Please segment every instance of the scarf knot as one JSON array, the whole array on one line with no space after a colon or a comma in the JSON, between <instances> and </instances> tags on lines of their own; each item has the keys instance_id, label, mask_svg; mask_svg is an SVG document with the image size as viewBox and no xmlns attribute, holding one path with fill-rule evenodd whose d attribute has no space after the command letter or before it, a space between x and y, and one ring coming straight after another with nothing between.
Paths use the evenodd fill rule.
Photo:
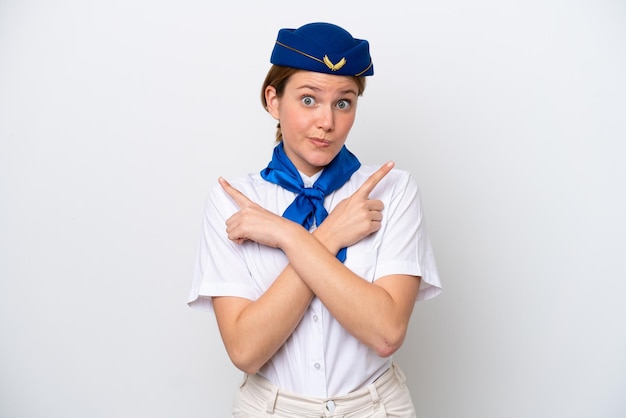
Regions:
<instances>
[{"instance_id":1,"label":"scarf knot","mask_svg":"<svg viewBox=\"0 0 626 418\"><path fill-rule=\"evenodd\" d=\"M323 191L319 189L314 187L309 187L311 188L304 188L301 190L301 194L312 202L316 202L312 204L316 204L320 201L323 202L325 195Z\"/></svg>"},{"instance_id":2,"label":"scarf knot","mask_svg":"<svg viewBox=\"0 0 626 418\"><path fill-rule=\"evenodd\" d=\"M337 155L323 170L320 176L310 188L305 187L300 174L285 153L282 141L274 148L273 157L267 167L260 172L261 176L267 181L279 185L287 190L297 193L296 199L287 207L282 216L302 225L308 231L314 224L318 226L322 223L328 214L324 206L325 197L345 184L351 176L361 166L359 161L344 145ZM341 262L345 261L346 249L344 248L337 255Z\"/></svg>"}]
</instances>

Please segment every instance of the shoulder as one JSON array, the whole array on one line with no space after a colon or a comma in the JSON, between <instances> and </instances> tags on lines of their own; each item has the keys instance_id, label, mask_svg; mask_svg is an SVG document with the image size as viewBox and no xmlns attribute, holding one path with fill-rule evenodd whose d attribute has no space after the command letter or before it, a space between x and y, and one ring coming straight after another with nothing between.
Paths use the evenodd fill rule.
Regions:
<instances>
[{"instance_id":1,"label":"shoulder","mask_svg":"<svg viewBox=\"0 0 626 418\"><path fill-rule=\"evenodd\" d=\"M395 167L384 177L389 181L393 182L397 181L401 181L408 178L412 176L410 172L404 169ZM383 164L375 165L377 164L362 164L360 168L354 173L358 176L363 176L367 178L380 168L381 168Z\"/></svg>"},{"instance_id":2,"label":"shoulder","mask_svg":"<svg viewBox=\"0 0 626 418\"><path fill-rule=\"evenodd\" d=\"M372 193L395 194L407 191L409 189L413 189L417 190L418 186L413 175L410 171L403 169L394 167L379 183ZM355 191L361 185L375 172L383 165L367 164L363 164L353 175L350 181L352 183Z\"/></svg>"},{"instance_id":3,"label":"shoulder","mask_svg":"<svg viewBox=\"0 0 626 418\"><path fill-rule=\"evenodd\" d=\"M232 186L240 191L245 194L248 192L254 191L264 187L269 183L263 180L259 173L248 173L250 174L242 175L226 179ZM216 182L216 184L213 188L213 190L222 190L221 186Z\"/></svg>"},{"instance_id":4,"label":"shoulder","mask_svg":"<svg viewBox=\"0 0 626 418\"><path fill-rule=\"evenodd\" d=\"M250 174L229 178L225 178L233 187L245 195L250 198L254 195L258 194L267 183L261 178L259 174L251 173ZM217 180L210 186L206 200L206 205L212 205L225 206L235 205L231 198L224 190Z\"/></svg>"},{"instance_id":5,"label":"shoulder","mask_svg":"<svg viewBox=\"0 0 626 418\"><path fill-rule=\"evenodd\" d=\"M262 178L259 173L250 173L250 174L226 179L232 186L253 202L258 204L270 211L277 213L286 207L286 203L290 203L294 199L295 194L273 183L267 181ZM233 213L239 209L232 199L222 188L217 181L211 188L207 200L207 205L212 205L218 210L228 215Z\"/></svg>"}]
</instances>

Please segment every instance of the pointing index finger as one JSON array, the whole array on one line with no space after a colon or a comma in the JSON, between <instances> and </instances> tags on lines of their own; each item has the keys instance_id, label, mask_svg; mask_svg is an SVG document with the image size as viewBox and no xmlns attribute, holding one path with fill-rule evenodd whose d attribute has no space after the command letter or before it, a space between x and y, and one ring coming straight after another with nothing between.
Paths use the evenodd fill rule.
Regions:
<instances>
[{"instance_id":1,"label":"pointing index finger","mask_svg":"<svg viewBox=\"0 0 626 418\"><path fill-rule=\"evenodd\" d=\"M369 195L377 185L391 170L395 164L393 161L389 161L382 166L371 175L361 186L357 191L357 193L361 194L365 197L369 197Z\"/></svg>"},{"instance_id":2,"label":"pointing index finger","mask_svg":"<svg viewBox=\"0 0 626 418\"><path fill-rule=\"evenodd\" d=\"M218 179L219 184L221 185L223 189L233 200L240 208L244 205L249 202L249 199L242 193L231 185L227 180L220 176Z\"/></svg>"}]
</instances>

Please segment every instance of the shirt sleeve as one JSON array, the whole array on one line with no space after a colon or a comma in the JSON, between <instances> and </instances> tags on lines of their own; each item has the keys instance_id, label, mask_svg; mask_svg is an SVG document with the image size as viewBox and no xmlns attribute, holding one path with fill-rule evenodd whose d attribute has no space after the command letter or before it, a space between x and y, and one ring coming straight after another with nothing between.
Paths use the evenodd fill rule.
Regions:
<instances>
[{"instance_id":1,"label":"shirt sleeve","mask_svg":"<svg viewBox=\"0 0 626 418\"><path fill-rule=\"evenodd\" d=\"M375 274L377 278L392 274L408 274L422 276L417 301L430 299L436 296L441 292L442 288L436 265L433 250L427 232L426 223L422 207L420 190L412 175L408 172L402 172L391 189L391 198L382 216L386 219L385 229L378 256L378 261Z\"/></svg>"},{"instance_id":2,"label":"shirt sleeve","mask_svg":"<svg viewBox=\"0 0 626 418\"><path fill-rule=\"evenodd\" d=\"M187 303L190 307L206 310L213 312L211 297L216 296L235 296L254 300L256 296L254 287L250 285L250 275L247 269L241 246L234 243L227 238L225 222L237 209L236 205L220 187L216 186L211 190L205 203L202 230L198 245L196 261L192 279L192 284Z\"/></svg>"}]
</instances>

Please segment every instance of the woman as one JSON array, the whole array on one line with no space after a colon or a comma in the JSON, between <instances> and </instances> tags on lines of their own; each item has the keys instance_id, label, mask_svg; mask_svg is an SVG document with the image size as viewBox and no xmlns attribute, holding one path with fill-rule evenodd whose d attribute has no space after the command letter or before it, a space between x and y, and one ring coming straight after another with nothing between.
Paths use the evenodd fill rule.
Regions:
<instances>
[{"instance_id":1,"label":"woman","mask_svg":"<svg viewBox=\"0 0 626 418\"><path fill-rule=\"evenodd\" d=\"M374 73L367 40L353 38L344 28L328 23L311 23L296 29L280 29L270 60L272 64L262 88L262 101L268 113L278 121L277 141L271 162L263 171L229 182L222 178L210 193L205 210L204 227L189 303L193 307L202 307L214 311L224 345L234 365L244 372L244 380L234 400L233 417L286 417L331 416L354 417L415 417L414 407L401 370L391 356L402 345L415 302L435 296L441 288L424 224L418 188L409 172L394 169L391 161L378 168L363 165L344 145L355 119L358 98L363 94L366 78Z\"/></svg>"}]
</instances>

